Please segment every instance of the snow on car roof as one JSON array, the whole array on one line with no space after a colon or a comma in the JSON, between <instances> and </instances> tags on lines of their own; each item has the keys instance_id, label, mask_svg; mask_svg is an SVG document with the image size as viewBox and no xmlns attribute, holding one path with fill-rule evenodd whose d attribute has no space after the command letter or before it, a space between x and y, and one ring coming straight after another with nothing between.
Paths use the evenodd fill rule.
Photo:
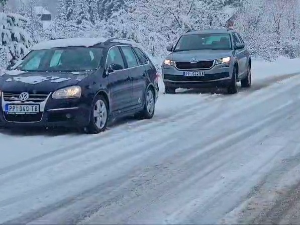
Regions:
<instances>
[{"instance_id":1,"label":"snow on car roof","mask_svg":"<svg viewBox=\"0 0 300 225\"><path fill-rule=\"evenodd\" d=\"M75 47L77 46L90 47L102 42L104 42L108 39L102 38L70 38L68 39L60 39L47 41L39 43L35 45L30 49L35 50L39 50L55 48L66 47Z\"/></svg>"}]
</instances>

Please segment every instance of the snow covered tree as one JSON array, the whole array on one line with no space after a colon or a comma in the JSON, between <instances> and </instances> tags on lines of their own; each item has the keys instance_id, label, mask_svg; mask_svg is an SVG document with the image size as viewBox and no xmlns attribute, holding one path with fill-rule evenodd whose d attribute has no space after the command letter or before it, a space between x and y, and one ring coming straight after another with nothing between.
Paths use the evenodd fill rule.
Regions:
<instances>
[{"instance_id":1,"label":"snow covered tree","mask_svg":"<svg viewBox=\"0 0 300 225\"><path fill-rule=\"evenodd\" d=\"M2 9L3 13L4 11L4 9L6 4L8 0L0 0L0 5Z\"/></svg>"},{"instance_id":2,"label":"snow covered tree","mask_svg":"<svg viewBox=\"0 0 300 225\"><path fill-rule=\"evenodd\" d=\"M124 0L97 0L97 12L100 20L105 20L111 17L113 13L118 11L123 8L125 4Z\"/></svg>"},{"instance_id":3,"label":"snow covered tree","mask_svg":"<svg viewBox=\"0 0 300 225\"><path fill-rule=\"evenodd\" d=\"M7 60L13 63L26 54L28 49L32 44L32 40L29 35L25 30L25 24L28 20L26 18L20 15L16 14L11 14L0 13L0 46L2 46L1 54L9 53Z\"/></svg>"}]
</instances>

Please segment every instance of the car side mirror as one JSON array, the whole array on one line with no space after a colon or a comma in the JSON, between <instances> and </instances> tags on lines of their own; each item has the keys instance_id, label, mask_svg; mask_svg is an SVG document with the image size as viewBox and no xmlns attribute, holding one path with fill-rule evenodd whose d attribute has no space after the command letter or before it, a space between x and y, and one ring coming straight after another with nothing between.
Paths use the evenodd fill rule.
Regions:
<instances>
[{"instance_id":1,"label":"car side mirror","mask_svg":"<svg viewBox=\"0 0 300 225\"><path fill-rule=\"evenodd\" d=\"M112 63L112 64L109 65L106 70L106 75L108 75L113 72L118 70L122 70L123 68L121 65Z\"/></svg>"},{"instance_id":2,"label":"car side mirror","mask_svg":"<svg viewBox=\"0 0 300 225\"><path fill-rule=\"evenodd\" d=\"M235 46L235 49L241 49L245 48L245 44L239 43L238 42Z\"/></svg>"},{"instance_id":3,"label":"car side mirror","mask_svg":"<svg viewBox=\"0 0 300 225\"><path fill-rule=\"evenodd\" d=\"M173 47L175 47L171 44L172 45L167 46L167 51L172 52L173 51Z\"/></svg>"}]
</instances>

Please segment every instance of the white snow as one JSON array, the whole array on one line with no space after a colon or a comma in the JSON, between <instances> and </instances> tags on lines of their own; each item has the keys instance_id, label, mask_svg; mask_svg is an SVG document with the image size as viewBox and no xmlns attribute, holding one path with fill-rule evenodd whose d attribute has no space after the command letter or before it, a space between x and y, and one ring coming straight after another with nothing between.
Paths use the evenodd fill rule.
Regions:
<instances>
[{"instance_id":1,"label":"white snow","mask_svg":"<svg viewBox=\"0 0 300 225\"><path fill-rule=\"evenodd\" d=\"M15 219L21 219L9 223L32 223L36 224L63 223L77 223L79 219L82 224L92 223L96 224L103 223L154 224L175 223L188 224L200 222L204 224L218 224L226 214L236 208L259 181L274 168L282 165L282 160L289 157L293 159L300 154L300 149L290 147L298 143L300 124L300 95L298 90L300 82L297 76L286 79L289 74L300 74L299 60L280 59L275 62L267 63L253 60L253 71L254 81L252 89L243 89L236 96L215 95L193 91L187 91L174 95L160 95L157 103L155 117L151 120L127 120L118 122L105 132L98 135L83 135L70 133L42 132L29 129L19 132L0 129L0 224ZM271 78L282 78L280 83L273 82ZM37 77L26 82L32 83L40 78ZM286 175L295 177L296 171ZM284 179L286 184L294 179ZM233 217L239 213L234 210Z\"/></svg>"},{"instance_id":2,"label":"white snow","mask_svg":"<svg viewBox=\"0 0 300 225\"><path fill-rule=\"evenodd\" d=\"M49 78L41 76L25 76L23 77L12 77L13 81L16 81L28 84L35 84L43 82L47 80L49 80Z\"/></svg>"},{"instance_id":3,"label":"white snow","mask_svg":"<svg viewBox=\"0 0 300 225\"><path fill-rule=\"evenodd\" d=\"M104 42L108 39L102 38L70 38L68 39L60 39L47 41L39 43L35 45L30 49L35 50L39 50L55 48L64 47L74 47L79 46L90 47L98 43Z\"/></svg>"},{"instance_id":4,"label":"white snow","mask_svg":"<svg viewBox=\"0 0 300 225\"><path fill-rule=\"evenodd\" d=\"M36 15L41 14L39 15L46 14L50 14L51 16L51 14L48 10L41 6L35 6L34 9L35 14L38 14Z\"/></svg>"},{"instance_id":5,"label":"white snow","mask_svg":"<svg viewBox=\"0 0 300 225\"><path fill-rule=\"evenodd\" d=\"M18 70L7 70L6 69L5 74L14 76L19 75L25 73L24 71Z\"/></svg>"},{"instance_id":6,"label":"white snow","mask_svg":"<svg viewBox=\"0 0 300 225\"><path fill-rule=\"evenodd\" d=\"M70 80L72 78L52 78L51 81L53 83L59 83Z\"/></svg>"}]
</instances>

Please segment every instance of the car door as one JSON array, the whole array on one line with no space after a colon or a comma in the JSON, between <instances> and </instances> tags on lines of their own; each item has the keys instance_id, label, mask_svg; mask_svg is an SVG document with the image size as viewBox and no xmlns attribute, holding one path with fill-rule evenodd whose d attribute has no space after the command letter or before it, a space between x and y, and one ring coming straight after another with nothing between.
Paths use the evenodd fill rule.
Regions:
<instances>
[{"instance_id":1,"label":"car door","mask_svg":"<svg viewBox=\"0 0 300 225\"><path fill-rule=\"evenodd\" d=\"M108 88L110 92L112 112L121 111L125 111L126 109L131 107L133 103L132 98L132 83L129 77L128 71L126 69L125 63L119 47L115 46L108 51L106 63L106 71L108 71ZM110 69L111 67L116 69Z\"/></svg>"},{"instance_id":2,"label":"car door","mask_svg":"<svg viewBox=\"0 0 300 225\"><path fill-rule=\"evenodd\" d=\"M131 46L121 46L122 51L124 55L128 68L129 76L131 77L132 83L132 88L133 92L132 93L134 105L142 105L143 101L144 93L146 89L146 85L147 73L144 67L140 63L134 51Z\"/></svg>"},{"instance_id":3,"label":"car door","mask_svg":"<svg viewBox=\"0 0 300 225\"><path fill-rule=\"evenodd\" d=\"M235 49L235 55L238 60L239 72L239 76L240 78L244 76L246 73L246 67L247 57L245 48L241 48L243 49ZM235 46L239 44L243 44L239 38L237 34L238 33L233 33L233 38L234 46Z\"/></svg>"}]
</instances>

